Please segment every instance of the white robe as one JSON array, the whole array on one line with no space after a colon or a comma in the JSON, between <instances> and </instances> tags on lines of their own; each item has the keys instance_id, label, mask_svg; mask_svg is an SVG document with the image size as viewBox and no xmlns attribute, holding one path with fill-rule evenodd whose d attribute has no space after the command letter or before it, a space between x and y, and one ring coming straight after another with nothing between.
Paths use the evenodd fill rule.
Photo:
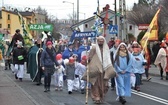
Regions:
<instances>
[{"instance_id":1,"label":"white robe","mask_svg":"<svg viewBox=\"0 0 168 105\"><path fill-rule=\"evenodd\" d=\"M165 48L160 48L160 49L155 60L154 64L158 66L159 67L160 62L161 64L161 65L164 71L167 65L166 53L164 49Z\"/></svg>"}]
</instances>

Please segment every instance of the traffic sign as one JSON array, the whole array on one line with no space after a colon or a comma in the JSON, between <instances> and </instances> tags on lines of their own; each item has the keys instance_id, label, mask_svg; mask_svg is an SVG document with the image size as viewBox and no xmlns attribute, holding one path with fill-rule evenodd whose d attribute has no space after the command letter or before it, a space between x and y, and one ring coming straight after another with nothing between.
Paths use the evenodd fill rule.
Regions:
<instances>
[{"instance_id":1,"label":"traffic sign","mask_svg":"<svg viewBox=\"0 0 168 105\"><path fill-rule=\"evenodd\" d=\"M109 28L109 34L118 34L118 25L110 25Z\"/></svg>"},{"instance_id":2,"label":"traffic sign","mask_svg":"<svg viewBox=\"0 0 168 105\"><path fill-rule=\"evenodd\" d=\"M28 25L30 30L36 30L49 31L53 31L53 25L51 24L30 24Z\"/></svg>"}]
</instances>

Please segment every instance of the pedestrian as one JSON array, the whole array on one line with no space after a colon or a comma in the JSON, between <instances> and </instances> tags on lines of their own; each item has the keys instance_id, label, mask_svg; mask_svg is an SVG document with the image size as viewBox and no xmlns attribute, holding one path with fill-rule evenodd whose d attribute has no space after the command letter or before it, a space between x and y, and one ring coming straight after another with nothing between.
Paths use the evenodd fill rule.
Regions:
<instances>
[{"instance_id":1,"label":"pedestrian","mask_svg":"<svg viewBox=\"0 0 168 105\"><path fill-rule=\"evenodd\" d=\"M69 42L68 45L68 47L62 54L63 59L69 59L69 57L70 57L74 54L78 54L76 50L75 51L74 46L72 42Z\"/></svg>"},{"instance_id":2,"label":"pedestrian","mask_svg":"<svg viewBox=\"0 0 168 105\"><path fill-rule=\"evenodd\" d=\"M75 60L73 57L70 57L69 59L69 63L65 65L65 74L63 75L66 75L67 84L68 90L68 94L72 94L72 92L74 85L75 71L75 62L74 64Z\"/></svg>"},{"instance_id":3,"label":"pedestrian","mask_svg":"<svg viewBox=\"0 0 168 105\"><path fill-rule=\"evenodd\" d=\"M81 94L84 94L84 90L86 85L86 81L82 80L82 76L83 76L86 70L86 61L87 63L86 58L87 60L86 56L83 56L80 63L77 62L76 66L75 69L76 67L75 72L75 78L76 78L80 79L78 80L79 82L79 86L81 90Z\"/></svg>"},{"instance_id":4,"label":"pedestrian","mask_svg":"<svg viewBox=\"0 0 168 105\"><path fill-rule=\"evenodd\" d=\"M116 52L117 49L119 44L120 44L121 41L118 39L116 39L114 44L112 48L110 50L111 59L113 66L114 64L114 58L113 57ZM111 78L111 90L114 90L115 88L115 78Z\"/></svg>"},{"instance_id":5,"label":"pedestrian","mask_svg":"<svg viewBox=\"0 0 168 105\"><path fill-rule=\"evenodd\" d=\"M36 47L37 45L38 50L36 54L37 54L36 58L38 61L37 66L38 68L36 72L37 75L35 76L34 81L38 82L37 83L36 85L41 85L42 83L41 84L41 80L43 73L43 71L41 65L41 60L40 60L43 50L42 48L43 44L42 46L42 42L41 38L38 38L36 42Z\"/></svg>"},{"instance_id":6,"label":"pedestrian","mask_svg":"<svg viewBox=\"0 0 168 105\"><path fill-rule=\"evenodd\" d=\"M50 91L51 77L52 73L53 74L56 67L56 66L60 66L59 65L56 59L55 60L56 54L56 53L52 45L52 42L51 41L47 41L46 44L47 47L46 48L42 53L41 58L41 66L44 73L44 90L45 88L44 92L46 92Z\"/></svg>"},{"instance_id":7,"label":"pedestrian","mask_svg":"<svg viewBox=\"0 0 168 105\"><path fill-rule=\"evenodd\" d=\"M131 96L131 91L130 80L130 76L132 63L133 59L132 61L132 56L128 50L126 44L124 43L120 43L120 45L119 45L117 50L114 56L114 64L115 70L117 74L116 81L116 90L117 88L116 92L119 98L119 101L123 104L127 103L126 102L125 96Z\"/></svg>"},{"instance_id":8,"label":"pedestrian","mask_svg":"<svg viewBox=\"0 0 168 105\"><path fill-rule=\"evenodd\" d=\"M89 63L89 78L91 85L91 97L93 101L97 104L103 103L105 95L107 92L109 87L108 84L109 79L115 76L114 67L113 69L112 63L110 57L110 51L105 39L103 36L99 36L98 38L97 36L96 44L92 46L92 48L89 53L88 59Z\"/></svg>"},{"instance_id":9,"label":"pedestrian","mask_svg":"<svg viewBox=\"0 0 168 105\"><path fill-rule=\"evenodd\" d=\"M141 54L141 49L139 48L134 48L132 54L133 61L132 64L132 68L131 68L133 72L134 73L136 78L135 87L134 89L138 91L140 91L141 79L142 75L145 71L144 66L146 64L146 60L144 58L142 52Z\"/></svg>"},{"instance_id":10,"label":"pedestrian","mask_svg":"<svg viewBox=\"0 0 168 105\"><path fill-rule=\"evenodd\" d=\"M168 66L168 63L167 65L168 61L168 53L167 46L165 42L162 42L161 45L161 47L159 51L155 61L154 64L157 65L160 70L161 81L162 79L163 81L163 72L165 71L167 76L166 79L167 81L168 79L168 68L167 70Z\"/></svg>"},{"instance_id":11,"label":"pedestrian","mask_svg":"<svg viewBox=\"0 0 168 105\"><path fill-rule=\"evenodd\" d=\"M113 36L108 43L109 49L111 49L115 43L115 38Z\"/></svg>"},{"instance_id":12,"label":"pedestrian","mask_svg":"<svg viewBox=\"0 0 168 105\"><path fill-rule=\"evenodd\" d=\"M65 69L61 63L63 62L59 63L59 67L58 65L57 69L54 74L55 82L55 87L56 85L55 91L59 91L58 90L62 91L63 89L63 76Z\"/></svg>"},{"instance_id":13,"label":"pedestrian","mask_svg":"<svg viewBox=\"0 0 168 105\"><path fill-rule=\"evenodd\" d=\"M14 49L12 53L14 66L14 70L15 78L18 79L18 77L20 81L22 81L24 74L24 63L26 60L27 52L25 48L23 46L21 41L18 41L17 43L17 47L15 48Z\"/></svg>"},{"instance_id":14,"label":"pedestrian","mask_svg":"<svg viewBox=\"0 0 168 105\"><path fill-rule=\"evenodd\" d=\"M25 43L24 42L23 36L20 34L20 29L16 29L16 31L14 32L16 32L12 38L12 42L10 42L14 44L14 47L18 46L17 45L17 41L21 41L23 46L24 46Z\"/></svg>"},{"instance_id":15,"label":"pedestrian","mask_svg":"<svg viewBox=\"0 0 168 105\"><path fill-rule=\"evenodd\" d=\"M157 56L158 52L160 48L160 42L159 41L155 41L153 47L152 46L153 58L154 56L153 61L154 59L153 64Z\"/></svg>"},{"instance_id":16,"label":"pedestrian","mask_svg":"<svg viewBox=\"0 0 168 105\"><path fill-rule=\"evenodd\" d=\"M29 49L27 57L28 57L27 62L27 73L31 74L30 75L30 77L34 83L35 81L37 86L38 86L42 84L41 82L42 74L43 76L43 71L41 65L41 57L43 50L42 45L43 47L42 43L41 38L39 38L35 41L35 45L30 48Z\"/></svg>"}]
</instances>

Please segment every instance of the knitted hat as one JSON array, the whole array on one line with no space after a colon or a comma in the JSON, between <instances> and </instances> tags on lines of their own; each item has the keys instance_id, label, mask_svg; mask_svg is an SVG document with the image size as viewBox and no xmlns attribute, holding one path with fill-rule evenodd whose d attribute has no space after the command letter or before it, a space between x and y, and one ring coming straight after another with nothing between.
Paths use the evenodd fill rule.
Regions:
<instances>
[{"instance_id":1,"label":"knitted hat","mask_svg":"<svg viewBox=\"0 0 168 105\"><path fill-rule=\"evenodd\" d=\"M51 41L47 41L46 46L51 45L52 45L52 42Z\"/></svg>"},{"instance_id":2,"label":"knitted hat","mask_svg":"<svg viewBox=\"0 0 168 105\"><path fill-rule=\"evenodd\" d=\"M69 58L69 63L74 63L75 61L76 60L72 57Z\"/></svg>"}]
</instances>

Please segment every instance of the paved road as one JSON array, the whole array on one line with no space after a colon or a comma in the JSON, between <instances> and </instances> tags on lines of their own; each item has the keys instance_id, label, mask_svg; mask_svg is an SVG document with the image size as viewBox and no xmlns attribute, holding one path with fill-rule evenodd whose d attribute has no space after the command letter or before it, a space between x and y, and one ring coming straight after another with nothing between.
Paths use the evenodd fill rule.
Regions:
<instances>
[{"instance_id":1,"label":"paved road","mask_svg":"<svg viewBox=\"0 0 168 105\"><path fill-rule=\"evenodd\" d=\"M14 75L9 70L5 71L4 70L0 70L0 105L85 105L85 94L80 94L80 92L74 92L70 96L67 92L66 86L62 91L54 91L54 86L51 87L51 91L47 93L43 92L44 89L43 86L36 86L35 83L32 83L28 75L25 75L23 82L19 82L19 81L14 79ZM141 87L141 92L132 91L132 96L131 98L127 98L126 97L127 101L126 105L168 105L168 90L167 92L168 86L168 81L164 80L160 80L160 77L156 76L153 76L151 82L143 81L143 85ZM116 100L117 95L116 97L115 91L113 91L109 90L105 98L105 103L102 105L122 105L117 101ZM94 105L94 104L89 96L89 98L88 105ZM15 101L18 100L20 101Z\"/></svg>"}]
</instances>

